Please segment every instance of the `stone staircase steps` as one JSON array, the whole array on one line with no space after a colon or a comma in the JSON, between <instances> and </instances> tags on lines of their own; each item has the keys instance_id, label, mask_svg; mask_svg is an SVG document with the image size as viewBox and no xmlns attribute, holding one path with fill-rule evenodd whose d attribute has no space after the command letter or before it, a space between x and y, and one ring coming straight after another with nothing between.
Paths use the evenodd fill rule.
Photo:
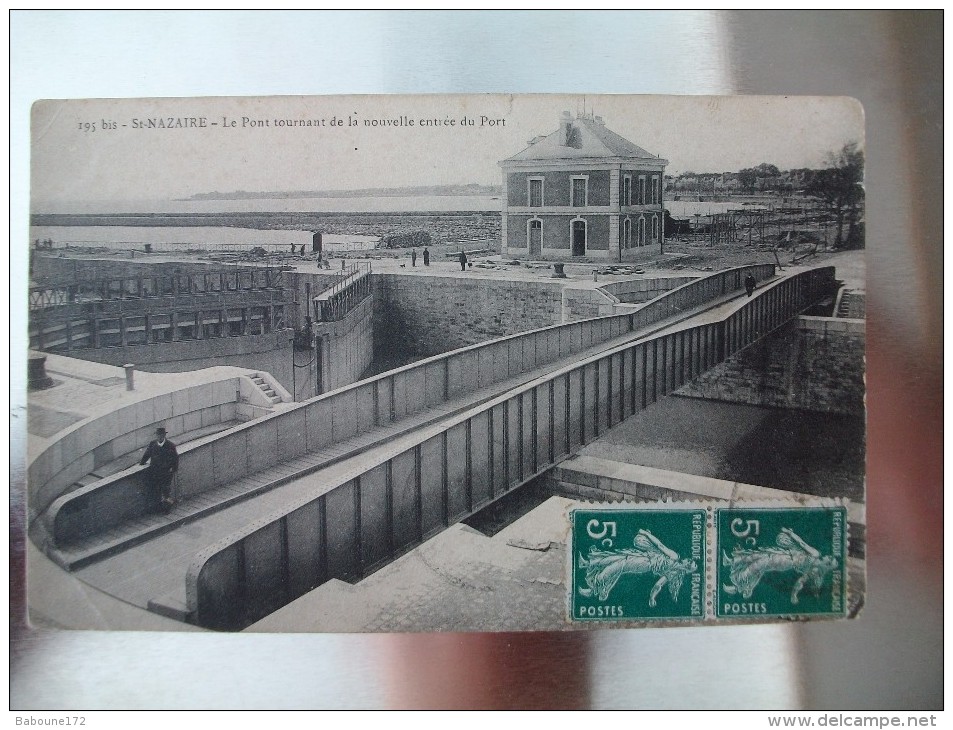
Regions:
<instances>
[{"instance_id":1,"label":"stone staircase steps","mask_svg":"<svg viewBox=\"0 0 953 730\"><path fill-rule=\"evenodd\" d=\"M258 373L254 373L249 376L252 381L265 395L274 405L282 402L280 396L277 395L273 389L263 377Z\"/></svg>"}]
</instances>

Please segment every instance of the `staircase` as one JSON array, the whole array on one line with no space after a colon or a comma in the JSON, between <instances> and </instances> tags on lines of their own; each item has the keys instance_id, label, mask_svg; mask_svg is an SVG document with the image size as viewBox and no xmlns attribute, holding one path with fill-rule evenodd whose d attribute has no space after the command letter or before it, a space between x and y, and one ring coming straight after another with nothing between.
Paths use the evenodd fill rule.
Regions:
<instances>
[{"instance_id":1,"label":"staircase","mask_svg":"<svg viewBox=\"0 0 953 730\"><path fill-rule=\"evenodd\" d=\"M865 293L853 291L844 291L839 300L837 306L836 316L840 318L847 318L860 319L865 318Z\"/></svg>"},{"instance_id":2,"label":"staircase","mask_svg":"<svg viewBox=\"0 0 953 730\"><path fill-rule=\"evenodd\" d=\"M275 392L271 386L261 375L262 374L256 372L249 375L249 376L252 381L264 394L272 404L277 404L282 402L281 398Z\"/></svg>"}]
</instances>

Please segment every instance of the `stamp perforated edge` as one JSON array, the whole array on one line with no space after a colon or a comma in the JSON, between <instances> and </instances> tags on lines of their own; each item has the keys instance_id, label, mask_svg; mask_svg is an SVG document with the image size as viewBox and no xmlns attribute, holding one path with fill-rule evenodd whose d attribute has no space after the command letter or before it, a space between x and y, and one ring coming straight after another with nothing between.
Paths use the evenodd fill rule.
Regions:
<instances>
[{"instance_id":1,"label":"stamp perforated edge","mask_svg":"<svg viewBox=\"0 0 953 730\"><path fill-rule=\"evenodd\" d=\"M565 617L569 628L580 629L594 624L624 628L674 626L755 624L831 620L856 617L862 604L866 581L862 579L859 596L851 576L850 563L850 547L851 542L850 519L858 505L845 498L827 498L798 494L792 499L716 500L695 500L630 502L624 501L577 501L565 508L566 546L566 586ZM705 593L703 618L685 617L616 618L609 617L593 620L578 620L573 613L573 592L575 588L575 551L573 528L573 513L580 511L608 511L639 512L665 510L673 511L704 510L707 516L706 523L704 574ZM843 578L843 612L800 614L796 612L734 617L725 617L716 615L717 577L717 526L715 516L716 510L739 509L815 510L836 507L844 510L841 574ZM866 577L866 561L862 558L858 560L862 578Z\"/></svg>"}]
</instances>

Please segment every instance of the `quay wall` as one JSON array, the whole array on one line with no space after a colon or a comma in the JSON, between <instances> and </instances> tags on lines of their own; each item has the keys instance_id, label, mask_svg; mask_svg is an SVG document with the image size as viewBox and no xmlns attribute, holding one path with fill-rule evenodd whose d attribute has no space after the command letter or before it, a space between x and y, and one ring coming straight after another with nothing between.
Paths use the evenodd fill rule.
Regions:
<instances>
[{"instance_id":1,"label":"quay wall","mask_svg":"<svg viewBox=\"0 0 953 730\"><path fill-rule=\"evenodd\" d=\"M439 244L478 241L498 247L501 239L501 213L497 211L448 211L442 212L401 213L383 212L375 213L307 212L280 213L274 212L236 212L199 214L105 215L33 214L31 224L37 226L63 225L68 226L114 225L119 226L233 226L271 230L279 229L313 231L338 235L367 235L384 237L418 231L427 231L431 236L433 244Z\"/></svg>"},{"instance_id":2,"label":"quay wall","mask_svg":"<svg viewBox=\"0 0 953 730\"><path fill-rule=\"evenodd\" d=\"M264 370L272 375L289 392L292 386L291 364L292 330L281 330L266 334L196 340L178 341L120 347L89 348L69 351L71 357L117 366L131 363L141 370L158 373L177 373L218 366L233 366L248 369Z\"/></svg>"},{"instance_id":3,"label":"quay wall","mask_svg":"<svg viewBox=\"0 0 953 730\"><path fill-rule=\"evenodd\" d=\"M754 405L856 415L864 415L864 385L865 320L808 316L801 316L770 336L735 354L678 391L678 395Z\"/></svg>"},{"instance_id":4,"label":"quay wall","mask_svg":"<svg viewBox=\"0 0 953 730\"><path fill-rule=\"evenodd\" d=\"M359 381L364 373L371 367L374 357L374 296L371 295L355 307L344 319L334 322L323 322L315 324L315 332L323 349L321 359L323 392L345 387ZM312 388L311 395L305 395L306 391L299 390L298 401L318 394Z\"/></svg>"},{"instance_id":5,"label":"quay wall","mask_svg":"<svg viewBox=\"0 0 953 730\"><path fill-rule=\"evenodd\" d=\"M136 258L115 257L105 258L80 258L73 256L61 256L36 253L34 257L32 273L35 280L47 279L59 282L65 281L70 282L85 281L108 278L119 278L143 276L166 276L175 273L184 273L222 270L226 266L218 262L184 261L154 261L150 255L143 254Z\"/></svg>"},{"instance_id":6,"label":"quay wall","mask_svg":"<svg viewBox=\"0 0 953 730\"><path fill-rule=\"evenodd\" d=\"M378 346L394 354L430 356L504 336L559 324L562 320L562 288L558 283L485 280L469 280L453 277L431 276L404 276L392 274L373 274L375 304L374 326L378 336Z\"/></svg>"}]
</instances>

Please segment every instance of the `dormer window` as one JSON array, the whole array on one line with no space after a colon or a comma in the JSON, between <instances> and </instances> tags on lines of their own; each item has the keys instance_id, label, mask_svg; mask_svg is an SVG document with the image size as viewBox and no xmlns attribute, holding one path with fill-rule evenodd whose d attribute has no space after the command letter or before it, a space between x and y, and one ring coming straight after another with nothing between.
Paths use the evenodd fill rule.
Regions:
<instances>
[{"instance_id":1,"label":"dormer window","mask_svg":"<svg viewBox=\"0 0 953 730\"><path fill-rule=\"evenodd\" d=\"M571 179L571 207L586 207L587 203L587 188L588 178L584 176L573 176Z\"/></svg>"}]
</instances>

